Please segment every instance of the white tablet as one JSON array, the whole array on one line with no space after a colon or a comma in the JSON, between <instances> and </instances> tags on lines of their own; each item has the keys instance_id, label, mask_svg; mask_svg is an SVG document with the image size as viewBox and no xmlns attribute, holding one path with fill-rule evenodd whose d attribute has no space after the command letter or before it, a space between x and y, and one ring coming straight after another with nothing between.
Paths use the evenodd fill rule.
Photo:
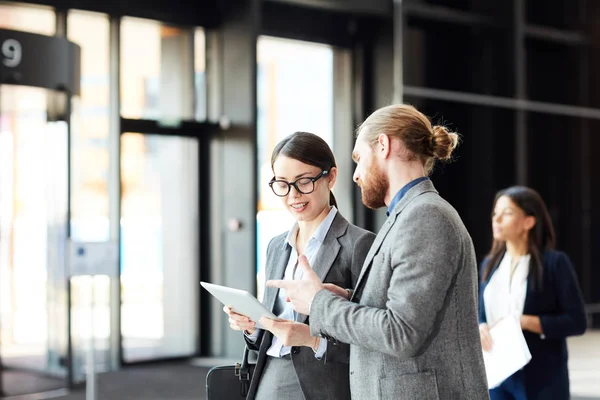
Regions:
<instances>
[{"instance_id":1,"label":"white tablet","mask_svg":"<svg viewBox=\"0 0 600 400\"><path fill-rule=\"evenodd\" d=\"M258 321L264 316L276 320L281 320L270 311L257 299L247 291L209 283L205 282L200 282L201 286L203 287L222 303L227 306L231 307L234 312L247 316L256 323L257 328L262 328Z\"/></svg>"}]
</instances>

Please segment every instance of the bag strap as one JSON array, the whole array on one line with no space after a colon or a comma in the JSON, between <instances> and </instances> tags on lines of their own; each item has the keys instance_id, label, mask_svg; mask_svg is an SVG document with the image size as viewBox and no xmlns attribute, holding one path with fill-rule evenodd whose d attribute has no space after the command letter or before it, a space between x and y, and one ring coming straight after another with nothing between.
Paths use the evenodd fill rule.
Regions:
<instances>
[{"instance_id":1,"label":"bag strap","mask_svg":"<svg viewBox=\"0 0 600 400\"><path fill-rule=\"evenodd\" d=\"M245 346L244 349L242 360L242 367L243 369L247 369L249 365L249 360L248 362L249 355L249 351L248 346Z\"/></svg>"},{"instance_id":2,"label":"bag strap","mask_svg":"<svg viewBox=\"0 0 600 400\"><path fill-rule=\"evenodd\" d=\"M242 364L236 364L235 375L239 377L240 381L249 381L251 378L250 371L250 367L248 359L249 357L249 350L247 346L245 346L243 355L242 360Z\"/></svg>"}]
</instances>

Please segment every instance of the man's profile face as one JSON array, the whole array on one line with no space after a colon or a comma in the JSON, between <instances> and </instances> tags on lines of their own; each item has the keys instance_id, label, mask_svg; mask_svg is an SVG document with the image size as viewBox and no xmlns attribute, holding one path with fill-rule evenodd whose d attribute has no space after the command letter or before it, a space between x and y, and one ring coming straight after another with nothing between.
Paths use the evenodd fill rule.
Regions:
<instances>
[{"instance_id":1,"label":"man's profile face","mask_svg":"<svg viewBox=\"0 0 600 400\"><path fill-rule=\"evenodd\" d=\"M372 209L380 208L385 206L384 200L389 187L389 180L381 168L372 147L364 139L364 132L369 127L364 127L360 132L358 137L352 154L352 158L356 164L353 180L358 184L361 189L363 204Z\"/></svg>"}]
</instances>

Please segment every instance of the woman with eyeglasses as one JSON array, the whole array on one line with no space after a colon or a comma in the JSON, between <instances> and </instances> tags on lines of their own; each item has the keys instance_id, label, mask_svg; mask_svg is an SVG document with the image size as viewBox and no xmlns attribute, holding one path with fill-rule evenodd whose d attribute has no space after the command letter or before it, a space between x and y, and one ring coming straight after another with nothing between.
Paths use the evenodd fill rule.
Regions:
<instances>
[{"instance_id":1,"label":"woman with eyeglasses","mask_svg":"<svg viewBox=\"0 0 600 400\"><path fill-rule=\"evenodd\" d=\"M493 244L490 252L482 264L479 307L480 333L483 350L489 352L495 346L489 331L503 318L515 318L520 326L532 357L528 364L490 391L491 400L566 400L570 398L568 366L567 336L582 335L586 329L586 318L583 299L571 261L565 253L555 250L555 234L545 203L537 192L527 187L515 186L499 191L496 196L492 217Z\"/></svg>"},{"instance_id":2,"label":"woman with eyeglasses","mask_svg":"<svg viewBox=\"0 0 600 400\"><path fill-rule=\"evenodd\" d=\"M266 279L302 279L302 269L298 265L299 257L305 256L323 282L343 288L353 288L375 235L349 223L336 208L336 201L332 192L337 176L337 169L334 155L325 141L317 135L304 132L296 132L279 142L272 153L271 163L274 176L269 184L274 194L280 198L284 206L296 221L289 231L272 239L267 248L266 269ZM247 399L265 400L278 399L294 400L349 399L349 345L328 341L323 338L310 336L308 317L294 312L291 304L286 301L286 293L282 290L266 287L263 302L278 317L288 320L283 331L271 332L256 328L256 323L245 316L232 312L227 306L223 309L229 316L230 328L243 331L248 348L259 353ZM295 343L303 342L305 346L288 346L291 341ZM346 298L348 293L338 293Z\"/></svg>"}]
</instances>

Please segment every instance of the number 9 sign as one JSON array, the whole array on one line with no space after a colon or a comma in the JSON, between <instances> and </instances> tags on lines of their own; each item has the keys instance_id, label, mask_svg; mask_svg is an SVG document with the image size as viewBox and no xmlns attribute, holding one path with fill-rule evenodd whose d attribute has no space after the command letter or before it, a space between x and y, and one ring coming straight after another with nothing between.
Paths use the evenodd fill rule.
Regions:
<instances>
[{"instance_id":1,"label":"number 9 sign","mask_svg":"<svg viewBox=\"0 0 600 400\"><path fill-rule=\"evenodd\" d=\"M21 45L17 40L13 39L7 39L2 43L1 50L4 65L12 68L16 67L20 64L22 56L22 49Z\"/></svg>"}]
</instances>

